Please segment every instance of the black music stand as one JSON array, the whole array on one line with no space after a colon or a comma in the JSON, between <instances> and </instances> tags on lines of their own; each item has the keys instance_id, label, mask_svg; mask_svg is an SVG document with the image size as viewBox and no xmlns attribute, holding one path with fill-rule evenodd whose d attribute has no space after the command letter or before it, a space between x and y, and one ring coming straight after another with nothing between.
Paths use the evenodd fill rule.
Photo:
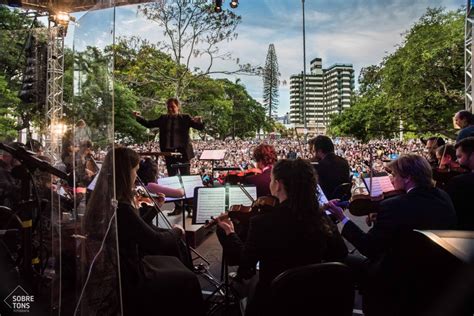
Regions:
<instances>
[{"instance_id":1,"label":"black music stand","mask_svg":"<svg viewBox=\"0 0 474 316\"><path fill-rule=\"evenodd\" d=\"M216 161L220 161L224 160L226 154L226 150L224 149L219 149L217 150L203 150L203 151L199 159L200 160L206 160L211 161L211 180L212 186L214 183L214 172L215 166L214 166Z\"/></svg>"}]
</instances>

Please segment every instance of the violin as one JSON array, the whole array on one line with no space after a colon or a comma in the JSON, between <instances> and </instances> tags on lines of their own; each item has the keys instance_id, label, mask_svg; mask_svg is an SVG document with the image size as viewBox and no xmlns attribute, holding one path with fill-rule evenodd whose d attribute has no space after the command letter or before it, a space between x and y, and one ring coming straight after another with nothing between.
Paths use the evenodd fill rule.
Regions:
<instances>
[{"instance_id":1,"label":"violin","mask_svg":"<svg viewBox=\"0 0 474 316\"><path fill-rule=\"evenodd\" d=\"M148 206L154 207L156 205L154 204L161 205L164 203L165 199L165 195L160 193L161 194L156 194L150 193L148 194L145 192L143 187L137 187L135 191L135 193L134 200L135 204L138 208Z\"/></svg>"},{"instance_id":2,"label":"violin","mask_svg":"<svg viewBox=\"0 0 474 316\"><path fill-rule=\"evenodd\" d=\"M246 170L237 172L238 171L229 171L226 177L226 183L235 184L244 182L244 179L247 177L259 174L263 173L261 172L263 171L258 168L251 168Z\"/></svg>"},{"instance_id":3,"label":"violin","mask_svg":"<svg viewBox=\"0 0 474 316\"><path fill-rule=\"evenodd\" d=\"M228 212L224 214L222 214L215 218L211 218L211 221L206 221L205 228L209 228L215 225L220 220L230 219L238 224L247 223L249 222L251 217L270 211L274 207L278 205L278 199L273 196L263 196L258 198L253 202L251 206L238 205L234 205L230 206Z\"/></svg>"},{"instance_id":4,"label":"violin","mask_svg":"<svg viewBox=\"0 0 474 316\"><path fill-rule=\"evenodd\" d=\"M371 213L377 213L380 209L380 204L383 200L397 196L402 194L406 194L404 190L392 190L384 193L376 197L372 197L367 194L357 194L352 196L348 207L351 214L355 216L363 216L368 215Z\"/></svg>"}]
</instances>

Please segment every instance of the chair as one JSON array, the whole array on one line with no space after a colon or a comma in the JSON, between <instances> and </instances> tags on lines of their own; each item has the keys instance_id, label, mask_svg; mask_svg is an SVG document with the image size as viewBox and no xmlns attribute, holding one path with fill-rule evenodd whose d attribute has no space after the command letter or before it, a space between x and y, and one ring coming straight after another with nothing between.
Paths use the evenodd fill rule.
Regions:
<instances>
[{"instance_id":1,"label":"chair","mask_svg":"<svg viewBox=\"0 0 474 316\"><path fill-rule=\"evenodd\" d=\"M315 264L294 268L286 271L277 276L273 281L271 285L271 293L274 315L317 315L352 316L355 287L354 279L349 268L341 263L329 262L327 263Z\"/></svg>"}]
</instances>

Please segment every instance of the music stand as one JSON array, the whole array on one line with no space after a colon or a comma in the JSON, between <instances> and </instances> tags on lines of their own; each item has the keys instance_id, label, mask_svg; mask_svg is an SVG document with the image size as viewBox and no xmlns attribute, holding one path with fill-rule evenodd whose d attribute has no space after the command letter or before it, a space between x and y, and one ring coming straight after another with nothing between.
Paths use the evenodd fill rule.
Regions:
<instances>
[{"instance_id":1,"label":"music stand","mask_svg":"<svg viewBox=\"0 0 474 316\"><path fill-rule=\"evenodd\" d=\"M226 150L224 149L219 149L217 150L203 150L203 151L199 159L200 160L207 160L211 161L211 177L212 185L214 182L214 167L215 161L219 161L224 160L226 154Z\"/></svg>"}]
</instances>

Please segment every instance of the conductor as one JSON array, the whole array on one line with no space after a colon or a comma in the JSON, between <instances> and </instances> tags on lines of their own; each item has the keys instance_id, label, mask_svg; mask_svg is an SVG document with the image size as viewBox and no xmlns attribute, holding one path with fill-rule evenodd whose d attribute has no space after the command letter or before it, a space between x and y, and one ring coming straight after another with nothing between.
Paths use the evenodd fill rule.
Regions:
<instances>
[{"instance_id":1,"label":"conductor","mask_svg":"<svg viewBox=\"0 0 474 316\"><path fill-rule=\"evenodd\" d=\"M192 117L189 114L180 114L180 104L178 98L169 98L166 102L167 110L167 114L161 115L158 119L152 120L147 120L140 116L140 112L132 112L138 123L148 128L160 128L159 140L161 152L173 152L180 153L182 157L172 156L166 156L165 160L168 173L168 176L173 176L177 174L177 168L172 167L173 164L187 164L194 157L194 153L189 135L189 129L192 128L200 130L204 130L204 125L200 116ZM182 175L186 175L190 174L190 168L189 164L179 168Z\"/></svg>"}]
</instances>

